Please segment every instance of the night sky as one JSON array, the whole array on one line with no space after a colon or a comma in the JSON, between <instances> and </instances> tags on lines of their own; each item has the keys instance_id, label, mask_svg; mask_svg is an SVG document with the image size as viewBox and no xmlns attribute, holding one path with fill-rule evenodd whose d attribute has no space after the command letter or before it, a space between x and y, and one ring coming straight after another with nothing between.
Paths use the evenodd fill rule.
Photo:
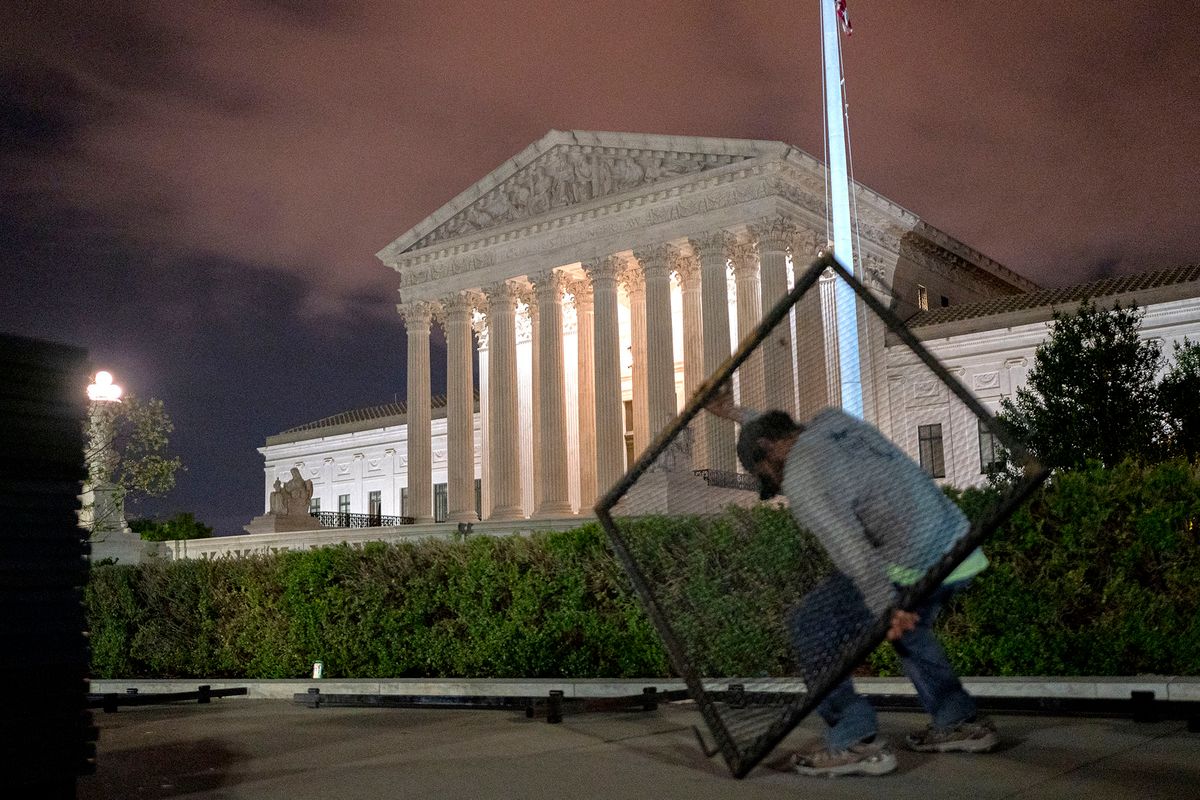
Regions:
<instances>
[{"instance_id":1,"label":"night sky","mask_svg":"<svg viewBox=\"0 0 1200 800\"><path fill-rule=\"evenodd\" d=\"M171 445L188 466L171 496L133 508L132 514L192 511L222 533L234 533L262 508L262 445L266 435L343 410L405 398L405 333L395 310L397 280L372 255L551 128L783 140L822 156L818 2L671 3L661 2L456 3L271 1L83 3L11 0L0 9L0 272L3 300L0 331L82 345L132 393L163 399L177 426ZM850 0L854 34L844 45L855 177L939 228L1044 286L1200 261L1200 20L1194 0L1171 3L1081 0L1042 2ZM433 364L445 359L435 326Z\"/></svg>"}]
</instances>

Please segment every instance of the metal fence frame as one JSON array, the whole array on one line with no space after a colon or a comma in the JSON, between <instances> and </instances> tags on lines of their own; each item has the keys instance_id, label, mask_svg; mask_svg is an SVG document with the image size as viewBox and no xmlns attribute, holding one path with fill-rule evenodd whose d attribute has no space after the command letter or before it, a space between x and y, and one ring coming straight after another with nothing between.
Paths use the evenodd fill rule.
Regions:
<instances>
[{"instance_id":1,"label":"metal fence frame","mask_svg":"<svg viewBox=\"0 0 1200 800\"><path fill-rule=\"evenodd\" d=\"M674 670L684 679L730 770L736 779L744 777L786 737L884 638L890 625L890 614L880 618L859 645L846 652L825 680L788 699L775 693L758 697L752 692L745 692L744 702L777 705L785 709L777 721L744 748L734 740L717 706L719 692L704 688L703 677L696 672L611 515L612 509L699 413L805 294L816 286L823 272L831 268L883 322L983 423L1007 449L1013 463L1023 465L1023 472L987 515L976 521L968 532L924 577L901 594L897 607L910 608L928 596L980 543L991 535L1042 484L1049 472L1000 426L989 411L923 346L907 327L829 252L816 259L797 279L793 289L774 305L719 369L698 387L680 414L653 441L624 476L596 503L594 510L632 584L662 640Z\"/></svg>"}]
</instances>

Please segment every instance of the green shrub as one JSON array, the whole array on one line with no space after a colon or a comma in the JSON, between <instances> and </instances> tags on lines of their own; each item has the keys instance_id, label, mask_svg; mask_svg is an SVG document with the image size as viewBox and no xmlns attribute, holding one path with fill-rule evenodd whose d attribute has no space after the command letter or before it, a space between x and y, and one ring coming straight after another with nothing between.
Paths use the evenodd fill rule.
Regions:
<instances>
[{"instance_id":1,"label":"green shrub","mask_svg":"<svg viewBox=\"0 0 1200 800\"><path fill-rule=\"evenodd\" d=\"M429 541L416 544L343 546L247 558L148 563L135 567L113 565L95 568L86 595L96 677L303 677L315 660L322 660L328 677L585 677L599 675L623 677L666 675L666 661L657 636L626 584L625 576L607 551L602 528L593 523L572 531L526 537L474 537L464 542Z\"/></svg>"},{"instance_id":2,"label":"green shrub","mask_svg":"<svg viewBox=\"0 0 1200 800\"><path fill-rule=\"evenodd\" d=\"M329 677L657 677L670 672L663 648L596 523L570 531L530 536L336 547L255 557L95 567L86 594L95 677L301 678L320 659ZM1200 674L1200 469L1181 460L1150 466L1127 463L1058 474L984 546L992 564L945 612L938 627L950 659L963 674L1040 675ZM703 674L753 676L786 673L791 661L780 621L792 601L830 568L813 537L797 529L786 509L761 505L749 510L732 508L718 518L648 518L623 522L624 534L682 642ZM867 672L898 674L897 659L886 644L870 656ZM987 490L971 490L955 496L970 516L987 505Z\"/></svg>"},{"instance_id":3,"label":"green shrub","mask_svg":"<svg viewBox=\"0 0 1200 800\"><path fill-rule=\"evenodd\" d=\"M1108 470L1094 463L1082 470L1060 473L984 547L992 564L959 599L942 621L943 640L957 667L965 674L1126 675L1144 673L1200 675L1200 528L1200 469L1181 460L1146 466L1128 460Z\"/></svg>"}]
</instances>

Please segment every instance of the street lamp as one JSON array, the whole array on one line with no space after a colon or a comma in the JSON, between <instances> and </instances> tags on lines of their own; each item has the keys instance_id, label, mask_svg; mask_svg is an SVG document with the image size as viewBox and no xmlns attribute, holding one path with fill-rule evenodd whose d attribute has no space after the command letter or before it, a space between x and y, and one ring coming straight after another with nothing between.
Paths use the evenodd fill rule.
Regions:
<instances>
[{"instance_id":1,"label":"street lamp","mask_svg":"<svg viewBox=\"0 0 1200 800\"><path fill-rule=\"evenodd\" d=\"M123 390L120 386L114 383L112 374L103 370L96 373L92 384L87 387L87 393L90 400L94 402L104 403L111 402L119 402Z\"/></svg>"},{"instance_id":2,"label":"street lamp","mask_svg":"<svg viewBox=\"0 0 1200 800\"><path fill-rule=\"evenodd\" d=\"M118 411L122 388L114 382L112 373L98 370L87 390L89 401L86 457L88 473L81 498L80 525L91 531L93 542L103 542L112 534L128 533L129 529L124 516L123 497L111 480L116 461L113 445L116 434L114 416Z\"/></svg>"}]
</instances>

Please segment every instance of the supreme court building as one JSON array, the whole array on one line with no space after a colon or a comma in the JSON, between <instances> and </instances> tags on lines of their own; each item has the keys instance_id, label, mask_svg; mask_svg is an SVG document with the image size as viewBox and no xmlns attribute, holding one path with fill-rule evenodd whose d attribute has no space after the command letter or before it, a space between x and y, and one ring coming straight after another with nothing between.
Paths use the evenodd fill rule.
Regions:
<instances>
[{"instance_id":1,"label":"supreme court building","mask_svg":"<svg viewBox=\"0 0 1200 800\"><path fill-rule=\"evenodd\" d=\"M383 249L377 257L396 274L407 341L407 403L339 415L269 437L265 448L267 497L275 477L296 466L314 482L314 503L322 509L413 517L419 522L556 518L585 513L679 409L696 385L719 366L827 242L825 169L821 161L783 142L552 130ZM1040 288L862 185L853 187L859 230L855 269L865 284L904 318L929 308L952 307L1034 292ZM758 368L771 377L741 399L747 406L782 408L802 418L838 400L832 286L827 280L798 305L785 332L787 347L769 349ZM868 312L858 314L858 335L865 417L898 441L907 442L907 432L893 430L896 407L889 385L884 326ZM733 424L702 414L691 452L694 470L736 472ZM429 338L432 324L442 326L447 344L445 396L432 396ZM478 352L479 382L473 386L473 349Z\"/></svg>"}]
</instances>

